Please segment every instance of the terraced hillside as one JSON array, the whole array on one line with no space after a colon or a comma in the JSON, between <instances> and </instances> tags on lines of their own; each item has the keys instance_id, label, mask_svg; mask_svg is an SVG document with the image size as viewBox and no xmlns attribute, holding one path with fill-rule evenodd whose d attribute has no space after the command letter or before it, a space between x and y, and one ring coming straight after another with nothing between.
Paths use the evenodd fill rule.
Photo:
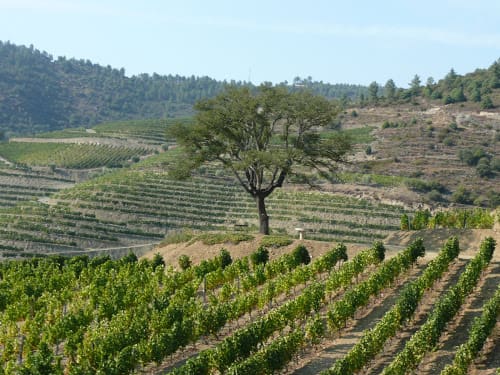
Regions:
<instances>
[{"instance_id":1,"label":"terraced hillside","mask_svg":"<svg viewBox=\"0 0 500 375\"><path fill-rule=\"evenodd\" d=\"M346 168L344 180L362 186L372 187L383 186L386 191L388 187L405 187L419 195L406 194L408 203L418 201L435 206L452 202L488 206L493 208L500 204L500 196L497 187L500 183L500 116L497 111L483 112L454 105L446 106L423 102L412 106L368 107L345 112L341 117L342 126L346 129L359 131L371 127L372 140L365 144L358 144L354 163ZM462 186L469 195L460 199L452 195ZM463 157L469 152L479 155L476 161ZM483 157L484 169L478 168L477 163ZM404 194L399 194L400 199L405 200Z\"/></svg>"},{"instance_id":2,"label":"terraced hillside","mask_svg":"<svg viewBox=\"0 0 500 375\"><path fill-rule=\"evenodd\" d=\"M16 206L19 202L26 201L34 201L46 198L61 189L73 186L75 182L73 176L67 176L59 175L45 171L34 171L27 168L14 168L9 163L0 164L0 208Z\"/></svg>"},{"instance_id":3,"label":"terraced hillside","mask_svg":"<svg viewBox=\"0 0 500 375\"><path fill-rule=\"evenodd\" d=\"M164 135L172 120L147 120L98 125L92 129L71 129L45 134L39 138L0 144L0 155L4 155L0 165L0 210L4 225L0 239L0 244L9 256L21 251L25 254L64 251L75 253L89 249L123 248L157 243L167 234L184 229L215 230L255 230L257 214L255 204L229 176L213 165L201 167L189 181L177 181L168 175L169 167L179 155ZM444 204L451 199L459 184L464 185L469 198L490 206L496 202L498 173L480 178L474 168L459 160L459 147L482 146L492 165L498 152L498 123L494 116L470 116L450 107L436 110L406 106L401 108L359 108L356 116L345 114L341 120L343 129L355 142L353 155L337 176L338 184L322 185L323 191L311 191L292 180L286 189L279 189L267 199L273 232L296 236L295 228L304 228L308 239L331 240L365 244L385 237L400 226L400 218L403 213L411 214L405 207L416 207L428 203L434 206ZM438 141L444 131L461 144L454 146ZM63 220L61 212L79 219ZM385 122L403 124L397 127L385 126ZM117 160L110 160L115 153L121 154ZM457 122L457 127L449 127L452 120ZM329 138L331 129L321 135ZM91 229L98 222L102 229ZM36 214L24 215L34 210Z\"/></svg>"},{"instance_id":4,"label":"terraced hillside","mask_svg":"<svg viewBox=\"0 0 500 375\"><path fill-rule=\"evenodd\" d=\"M36 138L47 139L64 139L95 138L105 138L131 141L136 142L140 142L146 145L160 145L166 143L166 130L171 124L179 122L190 122L191 118L178 118L176 119L160 119L128 121L115 122L99 124L91 128L69 128L62 130L39 134Z\"/></svg>"},{"instance_id":5,"label":"terraced hillside","mask_svg":"<svg viewBox=\"0 0 500 375\"><path fill-rule=\"evenodd\" d=\"M76 252L91 248L113 248L158 242L171 231L176 231L184 228L204 230L254 230L257 224L256 204L237 187L223 178L211 177L197 177L187 181L177 181L168 177L167 172L157 170L159 164L171 162L172 158L168 152L157 155L137 164L131 169L124 169L94 178L54 194L40 202L20 203L0 211L4 224L0 233L0 244L12 255L16 250L31 253L50 253L55 251ZM275 193L269 200L269 211L274 232L295 235L295 227L304 227L307 238L362 243L384 238L392 231L398 229L401 214L406 211L396 206L377 204L327 193L283 190Z\"/></svg>"}]
</instances>

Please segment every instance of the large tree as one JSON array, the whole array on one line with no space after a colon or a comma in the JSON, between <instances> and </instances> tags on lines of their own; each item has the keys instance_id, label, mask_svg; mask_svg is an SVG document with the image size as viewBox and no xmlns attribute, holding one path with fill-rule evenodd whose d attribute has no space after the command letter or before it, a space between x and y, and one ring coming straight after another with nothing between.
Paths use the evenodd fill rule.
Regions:
<instances>
[{"instance_id":1,"label":"large tree","mask_svg":"<svg viewBox=\"0 0 500 375\"><path fill-rule=\"evenodd\" d=\"M376 81L374 81L369 85L368 90L369 98L370 102L374 103L375 105L378 101L378 97L379 85Z\"/></svg>"},{"instance_id":2,"label":"large tree","mask_svg":"<svg viewBox=\"0 0 500 375\"><path fill-rule=\"evenodd\" d=\"M394 100L396 96L396 90L397 88L395 82L391 79L389 79L386 83L384 87L385 95L388 101L390 102L394 101Z\"/></svg>"},{"instance_id":3,"label":"large tree","mask_svg":"<svg viewBox=\"0 0 500 375\"><path fill-rule=\"evenodd\" d=\"M269 235L269 218L266 211L265 200L276 188L282 187L287 177L292 174L300 174L304 177L303 171L317 170L317 175L325 177L331 176L337 163L345 160L346 154L350 147L349 139L338 133L333 137L321 137L319 130L331 125L337 112L330 102L324 98L306 91L290 92L284 88L263 85L253 92L248 88L229 87L215 98L199 101L195 106L196 113L194 125L179 124L171 129L171 133L182 147L186 154L177 165L177 171L190 172L203 163L217 161L234 175L239 184L254 198L257 204L261 233Z\"/></svg>"}]
</instances>

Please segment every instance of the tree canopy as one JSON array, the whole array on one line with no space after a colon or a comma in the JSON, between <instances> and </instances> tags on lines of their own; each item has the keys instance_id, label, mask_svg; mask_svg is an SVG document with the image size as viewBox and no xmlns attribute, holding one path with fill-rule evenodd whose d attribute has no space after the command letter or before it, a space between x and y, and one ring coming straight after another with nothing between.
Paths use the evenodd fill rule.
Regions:
<instances>
[{"instance_id":1,"label":"tree canopy","mask_svg":"<svg viewBox=\"0 0 500 375\"><path fill-rule=\"evenodd\" d=\"M214 98L199 101L195 106L196 113L194 125L180 124L171 128L171 134L183 148L186 154L175 171L185 177L192 170L205 162L216 161L233 174L242 187L256 200L259 213L260 233L269 234L269 221L265 207L265 199L277 188L282 187L287 177L293 174L305 177L303 170L316 170L319 175L327 178L332 175L337 163L344 161L351 146L349 139L339 134L333 137L322 138L318 130L331 125L337 111L328 100L307 91L290 92L283 88L263 85L253 91L246 87L229 87Z\"/></svg>"}]
</instances>

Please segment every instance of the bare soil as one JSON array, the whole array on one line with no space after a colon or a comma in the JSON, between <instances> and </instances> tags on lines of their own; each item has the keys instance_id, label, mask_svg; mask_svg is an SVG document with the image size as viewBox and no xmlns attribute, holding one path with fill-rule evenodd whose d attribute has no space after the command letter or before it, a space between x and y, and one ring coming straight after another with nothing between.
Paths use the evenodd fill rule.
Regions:
<instances>
[{"instance_id":1,"label":"bare soil","mask_svg":"<svg viewBox=\"0 0 500 375\"><path fill-rule=\"evenodd\" d=\"M200 241L190 243L172 244L156 248L143 257L150 259L157 253L160 253L167 265L171 265L178 270L178 258L182 255L188 255L194 264L198 264L203 260L210 259L218 255L222 247L226 249L230 252L232 259L238 259L249 255L259 247L263 236L259 234L255 234L255 239L241 242L237 244L226 243L211 245L204 244ZM270 254L270 259L275 259L286 253L290 252L300 244L303 244L308 250L313 259L322 255L334 247L336 243L325 242L309 240L305 239L301 241L297 239L290 245L278 248L273 248L269 249ZM347 244L348 256L351 257L361 250L368 247L365 245L361 245Z\"/></svg>"}]
</instances>

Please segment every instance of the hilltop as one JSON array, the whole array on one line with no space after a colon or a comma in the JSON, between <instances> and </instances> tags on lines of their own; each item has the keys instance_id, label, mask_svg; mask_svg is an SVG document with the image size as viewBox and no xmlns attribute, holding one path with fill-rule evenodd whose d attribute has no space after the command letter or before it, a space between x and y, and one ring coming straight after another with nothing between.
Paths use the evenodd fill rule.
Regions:
<instances>
[{"instance_id":1,"label":"hilltop","mask_svg":"<svg viewBox=\"0 0 500 375\"><path fill-rule=\"evenodd\" d=\"M473 247L486 237L492 237L500 244L500 231L491 229L435 229L437 230L409 231L396 231L390 234L384 241L388 256L392 256L420 237L424 239L424 245L428 252L427 256L432 259L439 248L447 239L453 236L457 237L464 250L461 254L462 257L472 257L477 250ZM190 241L159 246L144 255L143 258L152 260L159 253L167 264L179 269L178 260L181 255L187 255L195 266L204 260L212 259L218 255L221 248L228 250L234 260L248 256L263 243L263 235L255 235L253 238L236 243L227 240L220 243L208 244L201 240ZM330 242L310 240L306 232L304 240L294 239L282 246L270 247L270 259L275 259L285 254L290 253L299 245L304 245L314 260L332 249L333 244ZM348 257L352 257L368 246L367 245L347 244ZM495 252L495 260L500 262L500 252Z\"/></svg>"},{"instance_id":2,"label":"hilltop","mask_svg":"<svg viewBox=\"0 0 500 375\"><path fill-rule=\"evenodd\" d=\"M32 134L71 127L90 126L105 122L138 119L182 117L193 114L192 105L201 98L214 96L222 90L225 85L252 85L248 82L234 81L218 81L207 76L199 77L192 76L188 77L176 75L142 74L129 77L125 75L125 70L96 64L89 60L60 57L55 58L47 52L38 50L32 46L26 47L0 41L0 130L14 134ZM305 80L301 85L308 84L316 92L331 98L339 98L343 95L353 99L368 91L364 86L341 84L336 85Z\"/></svg>"}]
</instances>

